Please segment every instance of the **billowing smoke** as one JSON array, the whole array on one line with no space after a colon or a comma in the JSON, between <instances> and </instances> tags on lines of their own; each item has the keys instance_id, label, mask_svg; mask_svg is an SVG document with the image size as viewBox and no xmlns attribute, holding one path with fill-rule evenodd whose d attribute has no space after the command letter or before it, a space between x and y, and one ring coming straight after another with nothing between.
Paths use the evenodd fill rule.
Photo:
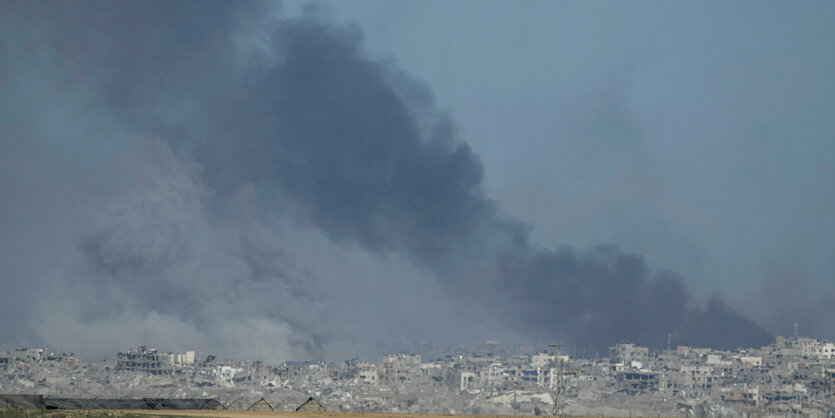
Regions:
<instances>
[{"instance_id":1,"label":"billowing smoke","mask_svg":"<svg viewBox=\"0 0 835 418\"><path fill-rule=\"evenodd\" d=\"M605 246L584 251L563 247L551 251L531 243L527 225L504 216L482 188L483 167L472 149L457 138L453 122L435 108L430 90L391 64L367 57L359 28L328 23L312 12L296 18L281 17L276 9L255 3L151 2L58 3L54 4L7 3L1 68L3 104L9 110L17 97L22 103L3 116L3 193L19 200L3 208L4 226L19 223L35 227L43 216L51 219L32 236L46 239L56 227L60 249L44 249L43 256L63 255L42 269L10 261L2 285L27 295L21 304L5 308L30 315L29 330L0 328L7 340L76 341L109 346L148 339L170 339L174 348L196 346L225 353L277 358L345 355L352 350L374 350L365 341L406 335L444 339L513 336L539 342L557 337L602 348L623 339L661 348L670 334L676 343L727 348L767 344L772 336L715 297L703 308L692 306L683 278L648 267L642 257ZM29 205L48 205L42 213L24 214ZM28 232L3 237L4 248ZM47 186L47 194L28 191Z\"/></svg>"}]
</instances>

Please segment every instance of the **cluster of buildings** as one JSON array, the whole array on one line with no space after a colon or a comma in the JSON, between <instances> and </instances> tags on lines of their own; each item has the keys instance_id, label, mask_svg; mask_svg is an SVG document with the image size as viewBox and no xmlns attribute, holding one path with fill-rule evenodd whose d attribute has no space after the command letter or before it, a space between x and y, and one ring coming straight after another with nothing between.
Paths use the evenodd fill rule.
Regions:
<instances>
[{"instance_id":1,"label":"cluster of buildings","mask_svg":"<svg viewBox=\"0 0 835 418\"><path fill-rule=\"evenodd\" d=\"M43 349L22 349L0 352L0 393L31 393L57 397L115 397L216 398L229 409L244 409L260 401L286 411L313 397L331 410L361 412L470 414L591 415L739 416L774 415L835 416L835 344L815 339L778 337L775 344L755 349L727 351L681 346L657 352L628 342L612 346L607 357L586 358L574 355L558 355L546 348L537 352L530 346L489 343L479 346L424 350L420 352L389 354L376 363L353 359L342 363L312 362L288 362L278 365L197 356L193 350L182 353L162 353L155 349L140 346L118 354L115 361L86 362L70 354L49 352Z\"/></svg>"},{"instance_id":2,"label":"cluster of buildings","mask_svg":"<svg viewBox=\"0 0 835 418\"><path fill-rule=\"evenodd\" d=\"M149 348L145 346L133 348L126 352L121 352L117 353L117 360L116 369L126 371L139 371L156 375L161 374L172 374L176 372L182 372L186 367L193 366L195 362L195 351L187 351L184 353L161 353L155 348Z\"/></svg>"}]
</instances>

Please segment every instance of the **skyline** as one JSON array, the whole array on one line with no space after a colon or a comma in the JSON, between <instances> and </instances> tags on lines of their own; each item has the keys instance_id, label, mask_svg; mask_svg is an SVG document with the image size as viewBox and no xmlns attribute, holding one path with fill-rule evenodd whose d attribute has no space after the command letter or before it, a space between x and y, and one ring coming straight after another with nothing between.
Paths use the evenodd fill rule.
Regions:
<instances>
[{"instance_id":1,"label":"skyline","mask_svg":"<svg viewBox=\"0 0 835 418\"><path fill-rule=\"evenodd\" d=\"M531 2L517 8L495 3L394 2L332 3L192 3L74 2L59 5L11 1L3 6L0 79L0 175L2 246L0 281L11 297L0 309L4 318L23 318L0 324L0 347L17 344L60 345L94 356L150 338L222 353L254 353L273 346L277 356L336 358L385 350L385 341L398 337L427 338L441 342L570 338L603 348L622 338L657 347L672 333L682 344L699 338L718 348L761 343L799 322L804 335L833 339L833 222L835 170L830 72L835 63L826 2L793 7L771 2L754 10L744 4L688 3L674 7Z\"/></svg>"}]
</instances>

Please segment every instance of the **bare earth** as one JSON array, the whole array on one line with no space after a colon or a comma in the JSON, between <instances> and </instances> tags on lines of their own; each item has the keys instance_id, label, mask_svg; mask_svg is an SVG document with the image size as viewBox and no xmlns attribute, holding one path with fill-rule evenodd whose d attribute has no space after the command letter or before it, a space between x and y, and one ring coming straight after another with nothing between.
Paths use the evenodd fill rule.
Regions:
<instances>
[{"instance_id":1,"label":"bare earth","mask_svg":"<svg viewBox=\"0 0 835 418\"><path fill-rule=\"evenodd\" d=\"M519 418L508 415L447 415L401 414L371 413L329 412L300 412L278 411L273 412L265 411L256 411L192 410L172 410L142 411L133 410L129 411L120 411L125 413L146 415L151 416L183 416L206 417L229 418L239 418L257 416L282 417L303 418L352 418L356 417L369 418L483 418L489 417L502 418ZM562 415L565 418L578 418L573 416Z\"/></svg>"},{"instance_id":2,"label":"bare earth","mask_svg":"<svg viewBox=\"0 0 835 418\"><path fill-rule=\"evenodd\" d=\"M487 416L471 415L429 415L405 414L365 413L335 412L312 412L266 411L241 411L209 410L168 410L142 411L133 410L124 412L134 414L140 414L152 416L185 416L206 417L229 418L239 418L257 416L282 417L303 418L352 418L356 417L371 418L429 418L438 417L451 418L449 417L462 418L509 417L511 416L505 416L491 415Z\"/></svg>"}]
</instances>

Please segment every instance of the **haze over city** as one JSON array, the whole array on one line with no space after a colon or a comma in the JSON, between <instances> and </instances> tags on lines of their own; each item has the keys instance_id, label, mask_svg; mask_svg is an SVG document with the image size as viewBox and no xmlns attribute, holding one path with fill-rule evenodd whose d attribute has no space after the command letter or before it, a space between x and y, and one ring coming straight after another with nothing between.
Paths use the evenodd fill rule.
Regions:
<instances>
[{"instance_id":1,"label":"haze over city","mask_svg":"<svg viewBox=\"0 0 835 418\"><path fill-rule=\"evenodd\" d=\"M835 221L835 118L833 8L830 2L689 2L665 3L412 1L321 2L4 1L0 12L0 349L45 345L100 360L129 347L151 344L173 352L196 350L240 359L289 360L376 358L403 340L450 344L495 341L538 344L561 339L600 351L625 340L660 351L671 344L727 350L771 345L779 334L835 339Z\"/></svg>"}]
</instances>

